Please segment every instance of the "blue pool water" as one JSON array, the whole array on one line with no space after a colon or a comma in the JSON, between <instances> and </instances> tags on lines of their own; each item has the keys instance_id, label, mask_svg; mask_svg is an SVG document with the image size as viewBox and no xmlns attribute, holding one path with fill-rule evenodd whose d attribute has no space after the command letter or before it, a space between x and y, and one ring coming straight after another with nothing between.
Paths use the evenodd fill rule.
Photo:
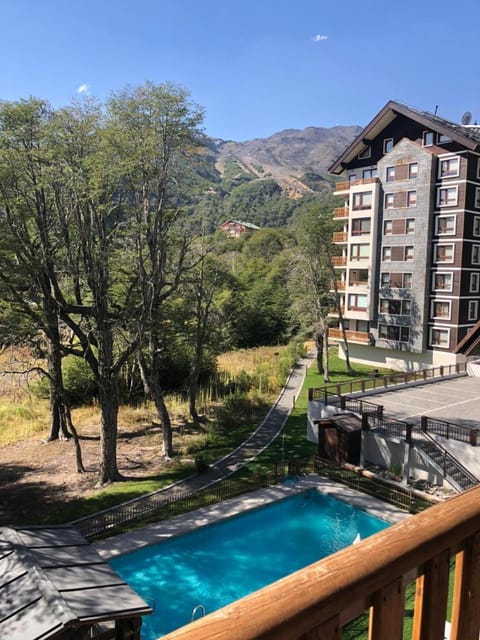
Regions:
<instances>
[{"instance_id":1,"label":"blue pool water","mask_svg":"<svg viewBox=\"0 0 480 640\"><path fill-rule=\"evenodd\" d=\"M345 503L312 490L292 497L171 539L166 541L111 560L110 564L140 595L155 602L155 612L150 616L143 617L142 640L152 640L190 622L193 608L202 603L209 613L351 544L358 534L364 538L389 526L387 522L378 519Z\"/></svg>"}]
</instances>

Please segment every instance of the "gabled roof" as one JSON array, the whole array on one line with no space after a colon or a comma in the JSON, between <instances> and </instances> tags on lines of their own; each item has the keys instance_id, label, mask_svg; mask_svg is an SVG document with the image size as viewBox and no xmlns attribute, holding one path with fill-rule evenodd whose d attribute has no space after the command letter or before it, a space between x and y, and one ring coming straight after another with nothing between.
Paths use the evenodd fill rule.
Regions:
<instances>
[{"instance_id":1,"label":"gabled roof","mask_svg":"<svg viewBox=\"0 0 480 640\"><path fill-rule=\"evenodd\" d=\"M346 164L350 162L370 144L398 115L402 115L432 130L445 135L469 149L476 151L480 150L480 127L460 125L444 119L429 112L420 110L395 101L389 101L385 106L344 151L340 157L329 168L330 173L338 174L342 172Z\"/></svg>"},{"instance_id":2,"label":"gabled roof","mask_svg":"<svg viewBox=\"0 0 480 640\"><path fill-rule=\"evenodd\" d=\"M0 528L0 638L38 640L63 636L63 632L91 623L122 618L129 618L151 613L151 609L120 577L73 527L58 527Z\"/></svg>"},{"instance_id":3,"label":"gabled roof","mask_svg":"<svg viewBox=\"0 0 480 640\"><path fill-rule=\"evenodd\" d=\"M226 221L225 221L221 226L232 223L244 226L244 227L249 229L256 230L260 229L260 227L252 223L236 220L231 219Z\"/></svg>"}]
</instances>

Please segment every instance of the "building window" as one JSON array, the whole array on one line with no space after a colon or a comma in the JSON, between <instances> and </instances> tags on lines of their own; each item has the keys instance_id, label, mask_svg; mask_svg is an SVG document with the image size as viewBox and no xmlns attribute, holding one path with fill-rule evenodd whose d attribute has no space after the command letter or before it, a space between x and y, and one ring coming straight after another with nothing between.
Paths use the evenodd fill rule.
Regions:
<instances>
[{"instance_id":1,"label":"building window","mask_svg":"<svg viewBox=\"0 0 480 640\"><path fill-rule=\"evenodd\" d=\"M455 234L455 228L456 220L455 216L438 216L436 219L436 233L439 235L450 235Z\"/></svg>"},{"instance_id":2,"label":"building window","mask_svg":"<svg viewBox=\"0 0 480 640\"><path fill-rule=\"evenodd\" d=\"M417 194L416 190L414 191L408 191L407 194L407 207L416 207L417 203Z\"/></svg>"},{"instance_id":3,"label":"building window","mask_svg":"<svg viewBox=\"0 0 480 640\"><path fill-rule=\"evenodd\" d=\"M382 272L380 277L380 281L381 287L389 287L390 285L390 273L388 272Z\"/></svg>"},{"instance_id":4,"label":"building window","mask_svg":"<svg viewBox=\"0 0 480 640\"><path fill-rule=\"evenodd\" d=\"M413 261L414 259L414 247L412 246L405 246L404 255L404 260L407 261Z\"/></svg>"},{"instance_id":5,"label":"building window","mask_svg":"<svg viewBox=\"0 0 480 640\"><path fill-rule=\"evenodd\" d=\"M476 321L478 317L478 301L476 300L470 300L468 304L468 320L471 321Z\"/></svg>"},{"instance_id":6,"label":"building window","mask_svg":"<svg viewBox=\"0 0 480 640\"><path fill-rule=\"evenodd\" d=\"M360 210L371 209L372 205L372 191L366 191L364 192L358 192L353 194L353 201L352 210L357 211L355 210Z\"/></svg>"},{"instance_id":7,"label":"building window","mask_svg":"<svg viewBox=\"0 0 480 640\"><path fill-rule=\"evenodd\" d=\"M460 161L458 157L453 157L451 158L441 159L439 163L439 177L442 178L455 177L459 175Z\"/></svg>"},{"instance_id":8,"label":"building window","mask_svg":"<svg viewBox=\"0 0 480 640\"><path fill-rule=\"evenodd\" d=\"M384 235L391 235L393 231L393 221L391 220L385 220L384 223L384 231L383 229Z\"/></svg>"},{"instance_id":9,"label":"building window","mask_svg":"<svg viewBox=\"0 0 480 640\"><path fill-rule=\"evenodd\" d=\"M395 167L391 166L386 168L386 182L391 182L395 181Z\"/></svg>"},{"instance_id":10,"label":"building window","mask_svg":"<svg viewBox=\"0 0 480 640\"><path fill-rule=\"evenodd\" d=\"M348 299L348 309L354 311L367 311L367 294L349 294Z\"/></svg>"},{"instance_id":11,"label":"building window","mask_svg":"<svg viewBox=\"0 0 480 640\"><path fill-rule=\"evenodd\" d=\"M409 316L411 312L411 300L389 299L380 299L380 307L379 311L383 314Z\"/></svg>"},{"instance_id":12,"label":"building window","mask_svg":"<svg viewBox=\"0 0 480 640\"><path fill-rule=\"evenodd\" d=\"M451 187L442 187L438 188L437 193L437 206L454 206L457 204L458 194L458 186L453 186Z\"/></svg>"},{"instance_id":13,"label":"building window","mask_svg":"<svg viewBox=\"0 0 480 640\"><path fill-rule=\"evenodd\" d=\"M476 272L474 272L470 274L470 292L473 293L478 293L480 289L480 273Z\"/></svg>"},{"instance_id":14,"label":"building window","mask_svg":"<svg viewBox=\"0 0 480 640\"><path fill-rule=\"evenodd\" d=\"M383 152L384 154L390 152L392 149L394 145L394 143L393 138L388 138L383 140Z\"/></svg>"},{"instance_id":15,"label":"building window","mask_svg":"<svg viewBox=\"0 0 480 640\"><path fill-rule=\"evenodd\" d=\"M416 163L411 163L409 164L408 175L409 179L416 179L418 175L418 163L414 162Z\"/></svg>"},{"instance_id":16,"label":"building window","mask_svg":"<svg viewBox=\"0 0 480 640\"><path fill-rule=\"evenodd\" d=\"M440 144L444 144L452 141L450 137L444 134L438 133L437 139L437 143Z\"/></svg>"},{"instance_id":17,"label":"building window","mask_svg":"<svg viewBox=\"0 0 480 640\"><path fill-rule=\"evenodd\" d=\"M348 177L348 181L351 182L355 181L357 178L356 179L356 174L350 174Z\"/></svg>"},{"instance_id":18,"label":"building window","mask_svg":"<svg viewBox=\"0 0 480 640\"><path fill-rule=\"evenodd\" d=\"M413 218L407 218L406 221L406 225L405 230L406 234L414 234L415 232L415 219Z\"/></svg>"},{"instance_id":19,"label":"building window","mask_svg":"<svg viewBox=\"0 0 480 640\"><path fill-rule=\"evenodd\" d=\"M367 146L364 150L359 153L358 156L359 159L363 159L370 158L371 156L371 147L369 146Z\"/></svg>"},{"instance_id":20,"label":"building window","mask_svg":"<svg viewBox=\"0 0 480 640\"><path fill-rule=\"evenodd\" d=\"M480 217L476 216L474 216L473 221L473 235L476 236L480 236Z\"/></svg>"},{"instance_id":21,"label":"building window","mask_svg":"<svg viewBox=\"0 0 480 640\"><path fill-rule=\"evenodd\" d=\"M379 338L400 342L409 342L409 337L410 330L408 327L404 327L392 325L379 324Z\"/></svg>"},{"instance_id":22,"label":"building window","mask_svg":"<svg viewBox=\"0 0 480 640\"><path fill-rule=\"evenodd\" d=\"M371 168L369 169L364 169L362 172L362 179L367 179L372 178L377 176L377 169L375 168Z\"/></svg>"},{"instance_id":23,"label":"building window","mask_svg":"<svg viewBox=\"0 0 480 640\"><path fill-rule=\"evenodd\" d=\"M410 273L404 273L403 276L403 288L410 289L411 289L412 285L412 274Z\"/></svg>"},{"instance_id":24,"label":"building window","mask_svg":"<svg viewBox=\"0 0 480 640\"><path fill-rule=\"evenodd\" d=\"M388 193L386 194L385 195L385 209L390 209L394 208L394 194L392 193Z\"/></svg>"},{"instance_id":25,"label":"building window","mask_svg":"<svg viewBox=\"0 0 480 640\"><path fill-rule=\"evenodd\" d=\"M480 158L478 158L477 163L477 179L480 179Z\"/></svg>"},{"instance_id":26,"label":"building window","mask_svg":"<svg viewBox=\"0 0 480 640\"><path fill-rule=\"evenodd\" d=\"M454 259L454 245L436 245L434 251L434 256L435 262L446 262L451 263Z\"/></svg>"},{"instance_id":27,"label":"building window","mask_svg":"<svg viewBox=\"0 0 480 640\"><path fill-rule=\"evenodd\" d=\"M412 273L398 273L382 272L380 276L381 287L400 288L411 289L412 281Z\"/></svg>"},{"instance_id":28,"label":"building window","mask_svg":"<svg viewBox=\"0 0 480 640\"><path fill-rule=\"evenodd\" d=\"M471 263L475 265L480 264L480 245L472 245L472 254Z\"/></svg>"},{"instance_id":29,"label":"building window","mask_svg":"<svg viewBox=\"0 0 480 640\"><path fill-rule=\"evenodd\" d=\"M452 273L444 273L438 272L433 274L433 280L432 287L434 291L452 291L453 280Z\"/></svg>"},{"instance_id":30,"label":"building window","mask_svg":"<svg viewBox=\"0 0 480 640\"><path fill-rule=\"evenodd\" d=\"M352 244L350 249L351 251L350 259L353 261L364 261L369 260L370 256L370 244Z\"/></svg>"},{"instance_id":31,"label":"building window","mask_svg":"<svg viewBox=\"0 0 480 640\"><path fill-rule=\"evenodd\" d=\"M434 132L429 131L425 131L423 134L423 146L431 146L434 144L434 140L435 136L434 137Z\"/></svg>"},{"instance_id":32,"label":"building window","mask_svg":"<svg viewBox=\"0 0 480 640\"><path fill-rule=\"evenodd\" d=\"M450 319L450 301L432 301L432 318Z\"/></svg>"},{"instance_id":33,"label":"building window","mask_svg":"<svg viewBox=\"0 0 480 640\"><path fill-rule=\"evenodd\" d=\"M445 329L431 328L430 331L430 345L434 347L449 348L449 329Z\"/></svg>"},{"instance_id":34,"label":"building window","mask_svg":"<svg viewBox=\"0 0 480 640\"><path fill-rule=\"evenodd\" d=\"M382 252L382 261L391 261L391 247L383 247Z\"/></svg>"},{"instance_id":35,"label":"building window","mask_svg":"<svg viewBox=\"0 0 480 640\"><path fill-rule=\"evenodd\" d=\"M475 208L480 208L480 187L476 187L475 190Z\"/></svg>"},{"instance_id":36,"label":"building window","mask_svg":"<svg viewBox=\"0 0 480 640\"><path fill-rule=\"evenodd\" d=\"M351 235L353 236L366 235L370 235L371 223L371 218L353 218L352 221L352 226Z\"/></svg>"},{"instance_id":37,"label":"building window","mask_svg":"<svg viewBox=\"0 0 480 640\"><path fill-rule=\"evenodd\" d=\"M368 285L369 273L368 269L349 269L349 286Z\"/></svg>"}]
</instances>

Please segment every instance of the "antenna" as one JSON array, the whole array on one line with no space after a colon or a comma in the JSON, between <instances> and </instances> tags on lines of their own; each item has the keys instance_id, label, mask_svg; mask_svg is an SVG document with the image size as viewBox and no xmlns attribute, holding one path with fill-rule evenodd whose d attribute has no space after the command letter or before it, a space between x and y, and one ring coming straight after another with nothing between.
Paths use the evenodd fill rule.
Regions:
<instances>
[{"instance_id":1,"label":"antenna","mask_svg":"<svg viewBox=\"0 0 480 640\"><path fill-rule=\"evenodd\" d=\"M471 112L468 111L464 113L461 118L461 124L465 126L470 124L472 117L472 116Z\"/></svg>"}]
</instances>

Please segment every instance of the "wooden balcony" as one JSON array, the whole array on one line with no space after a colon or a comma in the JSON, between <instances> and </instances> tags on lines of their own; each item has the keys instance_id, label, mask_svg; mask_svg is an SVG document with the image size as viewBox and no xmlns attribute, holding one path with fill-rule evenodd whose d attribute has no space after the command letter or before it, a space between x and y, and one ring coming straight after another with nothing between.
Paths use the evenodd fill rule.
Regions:
<instances>
[{"instance_id":1,"label":"wooden balcony","mask_svg":"<svg viewBox=\"0 0 480 640\"><path fill-rule=\"evenodd\" d=\"M332 236L332 239L334 243L346 243L348 240L348 233L346 232L334 232Z\"/></svg>"},{"instance_id":2,"label":"wooden balcony","mask_svg":"<svg viewBox=\"0 0 480 640\"><path fill-rule=\"evenodd\" d=\"M333 216L334 219L343 219L348 218L349 214L349 211L348 207L338 207L334 209Z\"/></svg>"},{"instance_id":3,"label":"wooden balcony","mask_svg":"<svg viewBox=\"0 0 480 640\"><path fill-rule=\"evenodd\" d=\"M345 281L337 281L336 284L336 289L339 291L344 291L345 289ZM332 282L332 290L334 289L333 284Z\"/></svg>"},{"instance_id":4,"label":"wooden balcony","mask_svg":"<svg viewBox=\"0 0 480 640\"><path fill-rule=\"evenodd\" d=\"M369 344L369 334L366 332L362 332L349 330L345 330L347 341L365 344ZM336 340L343 340L343 331L339 328L329 328L328 332L329 338Z\"/></svg>"},{"instance_id":5,"label":"wooden balcony","mask_svg":"<svg viewBox=\"0 0 480 640\"><path fill-rule=\"evenodd\" d=\"M480 488L476 487L389 528L245 597L230 605L174 632L163 636L163 640L301 640L342 640L342 627L365 611L369 611L369 640L402 640L403 632L405 586L415 581L416 591L411 640L443 640L449 587L450 559L455 560L450 640L478 640L480 627Z\"/></svg>"},{"instance_id":6,"label":"wooden balcony","mask_svg":"<svg viewBox=\"0 0 480 640\"><path fill-rule=\"evenodd\" d=\"M351 187L362 185L371 184L379 182L379 177L374 177L370 178L355 180L351 181L339 182L334 186L334 195L341 193L348 192Z\"/></svg>"},{"instance_id":7,"label":"wooden balcony","mask_svg":"<svg viewBox=\"0 0 480 640\"><path fill-rule=\"evenodd\" d=\"M346 256L333 256L331 260L332 260L332 265L335 267L342 267L346 266L347 262L347 260Z\"/></svg>"}]
</instances>

